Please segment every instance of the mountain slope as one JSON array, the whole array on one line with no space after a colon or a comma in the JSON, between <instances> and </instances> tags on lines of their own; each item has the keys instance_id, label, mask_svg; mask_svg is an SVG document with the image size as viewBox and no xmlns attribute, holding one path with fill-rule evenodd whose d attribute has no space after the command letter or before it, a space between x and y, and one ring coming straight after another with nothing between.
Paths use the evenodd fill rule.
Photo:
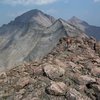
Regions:
<instances>
[{"instance_id":1,"label":"mountain slope","mask_svg":"<svg viewBox=\"0 0 100 100\"><path fill-rule=\"evenodd\" d=\"M86 33L87 33L87 35L95 37L97 40L100 40L100 27L95 27L97 26L90 25L86 22L81 20L74 16L73 18L72 16L72 18L68 20L68 22L74 25L78 28L79 28Z\"/></svg>"},{"instance_id":2,"label":"mountain slope","mask_svg":"<svg viewBox=\"0 0 100 100\"><path fill-rule=\"evenodd\" d=\"M94 44L91 39L75 38L71 38L73 42L73 43L70 44L68 48L66 48L66 39L68 39L68 37L63 37L65 38L61 38L56 47L46 56L39 62L37 62L25 63L12 69L5 72L0 73L0 100L100 100L100 42L99 44L99 56L97 52L98 50L94 50L94 48L92 48L93 44Z\"/></svg>"},{"instance_id":3,"label":"mountain slope","mask_svg":"<svg viewBox=\"0 0 100 100\"><path fill-rule=\"evenodd\" d=\"M0 52L0 68L7 69L12 68L10 67L16 66L23 63L24 62L35 60L39 60L41 59L51 51L56 45L61 37L65 36L65 35L73 37L77 37L78 36L83 37L87 37L83 32L79 30L75 27L69 24L65 21L61 19L59 19L52 24L52 25L48 27L44 26L45 24L44 22L40 25L38 18L40 17L40 14L38 15L36 14L40 13L46 17L43 16L43 17L46 21L47 17L50 18L50 22L51 21L51 17L49 15L43 14L43 12L35 10L35 15L34 15L34 11L30 11L26 13L21 16L16 18L15 21L14 21L10 23L15 23L15 26L20 28L14 28L11 25L9 29L9 25L10 24L6 25L6 31L2 28L0 29L3 31L5 31L5 32L2 36L2 32L1 33L1 37ZM34 22L33 18L34 19L32 16L32 21L30 18L31 12L33 17L34 16L36 16L37 19ZM19 27L20 22L22 26L23 27ZM38 25L37 27L37 23L39 23ZM11 32L11 33L8 32L12 31ZM31 24L29 23L32 22ZM42 25L42 27L40 26Z\"/></svg>"},{"instance_id":4,"label":"mountain slope","mask_svg":"<svg viewBox=\"0 0 100 100\"><path fill-rule=\"evenodd\" d=\"M15 17L15 20L10 22L9 24L5 25L3 25L0 29L0 35L2 35L7 34L5 35L9 34L12 34L20 32L24 32L23 33L27 31L28 29L28 27L33 26L31 27L38 28L36 27L40 28L47 27L53 24L55 20L55 18L42 12L42 11L35 9L36 10L31 10L25 13L20 16L19 15L16 19Z\"/></svg>"}]
</instances>

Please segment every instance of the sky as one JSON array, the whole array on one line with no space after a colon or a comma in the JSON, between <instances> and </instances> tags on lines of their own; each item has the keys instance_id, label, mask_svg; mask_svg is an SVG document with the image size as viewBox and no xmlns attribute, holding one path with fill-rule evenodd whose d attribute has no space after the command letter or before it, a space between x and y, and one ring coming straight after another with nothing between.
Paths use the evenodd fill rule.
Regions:
<instances>
[{"instance_id":1,"label":"sky","mask_svg":"<svg viewBox=\"0 0 100 100\"><path fill-rule=\"evenodd\" d=\"M37 9L41 10L46 13L55 17L56 18L62 18L66 20L70 19L73 16L75 16L83 20L88 22L89 24L97 26L100 26L100 0L0 0L0 26L4 25L2 24L6 24L8 23L12 20L13 20L18 16L24 13L25 12L26 12L33 9Z\"/></svg>"}]
</instances>

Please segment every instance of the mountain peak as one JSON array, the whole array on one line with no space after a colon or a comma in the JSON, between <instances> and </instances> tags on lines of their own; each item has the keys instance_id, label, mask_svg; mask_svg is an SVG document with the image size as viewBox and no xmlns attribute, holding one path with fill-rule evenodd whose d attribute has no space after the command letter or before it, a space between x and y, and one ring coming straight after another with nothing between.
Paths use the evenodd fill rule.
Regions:
<instances>
[{"instance_id":1,"label":"mountain peak","mask_svg":"<svg viewBox=\"0 0 100 100\"><path fill-rule=\"evenodd\" d=\"M78 23L82 22L82 20L75 16L74 16L70 19L68 20L72 22L77 22Z\"/></svg>"},{"instance_id":2,"label":"mountain peak","mask_svg":"<svg viewBox=\"0 0 100 100\"><path fill-rule=\"evenodd\" d=\"M72 24L82 24L88 26L88 23L82 20L75 16L72 17L72 18L67 21L70 22Z\"/></svg>"},{"instance_id":3,"label":"mountain peak","mask_svg":"<svg viewBox=\"0 0 100 100\"><path fill-rule=\"evenodd\" d=\"M16 18L15 19L14 23L31 23L40 25L44 26L48 26L47 27L51 25L55 20L55 18L46 14L41 11L37 9L32 9L34 10L31 10L25 13L20 16L19 16Z\"/></svg>"},{"instance_id":4,"label":"mountain peak","mask_svg":"<svg viewBox=\"0 0 100 100\"><path fill-rule=\"evenodd\" d=\"M45 14L40 10L37 9L33 9L29 11L23 14L23 15L27 15L28 13L28 16L32 16L40 14L38 13Z\"/></svg>"}]
</instances>

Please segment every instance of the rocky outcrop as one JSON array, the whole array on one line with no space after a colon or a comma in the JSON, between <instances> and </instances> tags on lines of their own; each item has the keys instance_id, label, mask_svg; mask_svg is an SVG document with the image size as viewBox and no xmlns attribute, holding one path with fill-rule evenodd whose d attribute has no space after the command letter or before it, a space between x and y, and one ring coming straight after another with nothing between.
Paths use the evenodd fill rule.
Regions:
<instances>
[{"instance_id":1,"label":"rocky outcrop","mask_svg":"<svg viewBox=\"0 0 100 100\"><path fill-rule=\"evenodd\" d=\"M46 90L48 94L49 93L51 95L60 96L64 96L67 90L67 88L66 84L65 84L62 82L51 82L50 86L48 86Z\"/></svg>"},{"instance_id":2,"label":"rocky outcrop","mask_svg":"<svg viewBox=\"0 0 100 100\"><path fill-rule=\"evenodd\" d=\"M61 77L65 74L65 70L62 68L58 66L51 65L47 64L49 65L45 65L44 68L44 72L46 76L53 80L57 79Z\"/></svg>"},{"instance_id":3,"label":"rocky outcrop","mask_svg":"<svg viewBox=\"0 0 100 100\"><path fill-rule=\"evenodd\" d=\"M59 42L56 47L52 50L53 51L46 56L40 61L38 62L23 63L25 64L16 67L12 69L5 72L0 73L0 100L99 100L100 98L100 77L99 73L100 65L100 58L97 52L91 47L90 42L86 39L82 38L77 40L81 42L76 42L76 38L71 38L73 42L67 48L66 45L66 41L68 37L63 37ZM92 54L94 56L89 56Z\"/></svg>"}]
</instances>

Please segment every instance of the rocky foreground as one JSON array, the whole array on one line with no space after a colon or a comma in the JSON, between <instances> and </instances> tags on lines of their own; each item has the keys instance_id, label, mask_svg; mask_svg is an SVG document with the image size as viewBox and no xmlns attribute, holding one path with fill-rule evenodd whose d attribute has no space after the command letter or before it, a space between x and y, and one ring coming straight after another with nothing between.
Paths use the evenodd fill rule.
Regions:
<instances>
[{"instance_id":1,"label":"rocky foreground","mask_svg":"<svg viewBox=\"0 0 100 100\"><path fill-rule=\"evenodd\" d=\"M67 47L66 43L66 39L61 39L59 43L56 48L39 62L33 62L21 65L8 71L0 73L0 100L100 100L100 43L95 43L95 40L91 39L83 39L76 37L78 38L71 38L71 42Z\"/></svg>"}]
</instances>

